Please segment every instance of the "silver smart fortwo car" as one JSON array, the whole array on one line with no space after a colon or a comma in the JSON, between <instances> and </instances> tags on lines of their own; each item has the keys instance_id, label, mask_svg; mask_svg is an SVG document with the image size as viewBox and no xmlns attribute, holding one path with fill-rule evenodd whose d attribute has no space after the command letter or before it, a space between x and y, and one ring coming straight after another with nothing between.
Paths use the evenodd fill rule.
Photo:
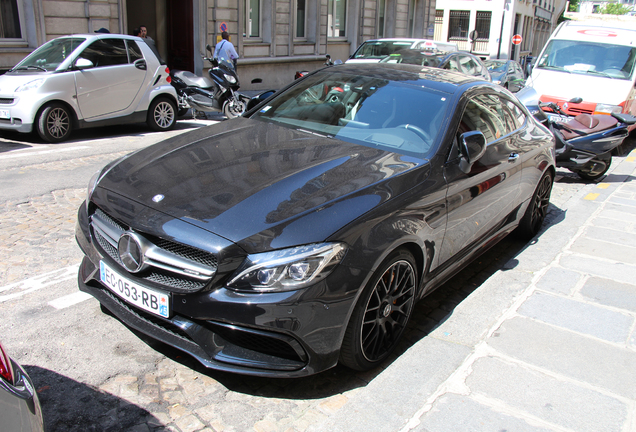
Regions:
<instances>
[{"instance_id":1,"label":"silver smart fortwo car","mask_svg":"<svg viewBox=\"0 0 636 432\"><path fill-rule=\"evenodd\" d=\"M147 122L150 128L158 131L171 129L176 123L177 94L170 82L169 70L141 38L125 35L101 34L80 34L53 39L37 49L0 78L0 130L12 130L25 133L35 130L47 142L58 142L67 139L74 128L79 128L128 123Z\"/></svg>"}]
</instances>

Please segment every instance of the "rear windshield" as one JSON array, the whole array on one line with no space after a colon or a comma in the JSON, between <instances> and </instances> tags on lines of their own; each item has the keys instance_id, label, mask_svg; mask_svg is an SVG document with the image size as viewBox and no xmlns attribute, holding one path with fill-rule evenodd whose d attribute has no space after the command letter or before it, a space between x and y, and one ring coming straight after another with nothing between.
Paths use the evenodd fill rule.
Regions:
<instances>
[{"instance_id":1,"label":"rear windshield","mask_svg":"<svg viewBox=\"0 0 636 432\"><path fill-rule=\"evenodd\" d=\"M381 59L402 49L411 47L414 42L408 41L367 41L360 46L356 51L353 56L354 59Z\"/></svg>"},{"instance_id":2,"label":"rear windshield","mask_svg":"<svg viewBox=\"0 0 636 432\"><path fill-rule=\"evenodd\" d=\"M634 66L636 59L636 48L627 46L568 40L551 40L537 63L536 68L560 71L567 73L584 74L606 77L616 79L631 80L634 73Z\"/></svg>"}]
</instances>

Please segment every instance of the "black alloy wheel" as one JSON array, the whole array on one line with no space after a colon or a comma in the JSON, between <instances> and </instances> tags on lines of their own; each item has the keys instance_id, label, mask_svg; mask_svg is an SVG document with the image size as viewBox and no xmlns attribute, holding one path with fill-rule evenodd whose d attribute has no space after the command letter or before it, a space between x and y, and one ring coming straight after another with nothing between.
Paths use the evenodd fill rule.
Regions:
<instances>
[{"instance_id":1,"label":"black alloy wheel","mask_svg":"<svg viewBox=\"0 0 636 432\"><path fill-rule=\"evenodd\" d=\"M530 241L539 231L547 215L553 183L553 175L549 170L542 177L536 189L525 213L517 229L520 237Z\"/></svg>"},{"instance_id":2,"label":"black alloy wheel","mask_svg":"<svg viewBox=\"0 0 636 432\"><path fill-rule=\"evenodd\" d=\"M36 121L37 131L42 139L48 142L55 143L60 142L68 138L72 130L72 119L71 114L68 108L62 104L58 103L53 103L43 108Z\"/></svg>"},{"instance_id":3,"label":"black alloy wheel","mask_svg":"<svg viewBox=\"0 0 636 432\"><path fill-rule=\"evenodd\" d=\"M417 277L415 261L411 253L404 249L397 249L380 266L365 288L363 293L357 304L346 331L340 356L340 362L351 369L358 370L368 370L376 366L388 357L390 353L394 350L404 331L413 309L417 282Z\"/></svg>"},{"instance_id":4,"label":"black alloy wheel","mask_svg":"<svg viewBox=\"0 0 636 432\"><path fill-rule=\"evenodd\" d=\"M223 106L223 112L225 116L229 119L235 118L241 116L246 110L247 105L247 101L240 97L236 98L230 97L225 102Z\"/></svg>"}]
</instances>

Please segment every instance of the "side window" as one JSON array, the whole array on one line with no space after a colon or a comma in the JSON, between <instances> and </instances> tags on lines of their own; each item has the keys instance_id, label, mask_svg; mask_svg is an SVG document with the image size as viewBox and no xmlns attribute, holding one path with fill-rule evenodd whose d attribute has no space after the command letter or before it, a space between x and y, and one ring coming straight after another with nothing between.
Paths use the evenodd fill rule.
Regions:
<instances>
[{"instance_id":1,"label":"side window","mask_svg":"<svg viewBox=\"0 0 636 432\"><path fill-rule=\"evenodd\" d=\"M129 63L133 63L137 60L142 59L143 57L141 50L135 41L131 40L126 40L127 50L128 51Z\"/></svg>"},{"instance_id":2,"label":"side window","mask_svg":"<svg viewBox=\"0 0 636 432\"><path fill-rule=\"evenodd\" d=\"M505 112L498 97L494 95L481 95L473 98L469 101L463 114L458 133L458 135L469 131L479 131L483 133L488 144L500 138L510 132L510 126L506 124L503 112Z\"/></svg>"},{"instance_id":3,"label":"side window","mask_svg":"<svg viewBox=\"0 0 636 432\"><path fill-rule=\"evenodd\" d=\"M526 116L520 108L512 101L506 100L505 104L512 117L515 124L515 128L521 127L526 121Z\"/></svg>"},{"instance_id":4,"label":"side window","mask_svg":"<svg viewBox=\"0 0 636 432\"><path fill-rule=\"evenodd\" d=\"M475 76L479 74L479 69L478 69L476 64L471 58L466 56L467 57L462 57L461 56L460 61L462 68L462 72L468 75Z\"/></svg>"},{"instance_id":5,"label":"side window","mask_svg":"<svg viewBox=\"0 0 636 432\"><path fill-rule=\"evenodd\" d=\"M453 70L451 71L463 72L460 68L458 60L456 56L454 56L449 59L448 63L444 66L444 69Z\"/></svg>"},{"instance_id":6,"label":"side window","mask_svg":"<svg viewBox=\"0 0 636 432\"><path fill-rule=\"evenodd\" d=\"M126 64L128 63L128 57L126 47L124 41L120 39L102 39L94 42L85 49L80 56L89 60L93 63L95 67L102 67Z\"/></svg>"}]
</instances>

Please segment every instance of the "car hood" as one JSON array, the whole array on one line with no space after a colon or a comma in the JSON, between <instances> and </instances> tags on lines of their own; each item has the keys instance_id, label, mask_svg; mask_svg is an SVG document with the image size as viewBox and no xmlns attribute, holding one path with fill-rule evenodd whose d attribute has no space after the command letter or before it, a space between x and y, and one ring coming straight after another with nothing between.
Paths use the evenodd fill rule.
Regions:
<instances>
[{"instance_id":1,"label":"car hood","mask_svg":"<svg viewBox=\"0 0 636 432\"><path fill-rule=\"evenodd\" d=\"M0 95L10 95L14 94L15 90L19 87L34 80L42 78L46 78L52 74L50 73L41 72L37 73L29 72L23 72L25 73L11 74L6 74L0 75Z\"/></svg>"},{"instance_id":2,"label":"car hood","mask_svg":"<svg viewBox=\"0 0 636 432\"><path fill-rule=\"evenodd\" d=\"M534 87L540 96L549 96L566 100L574 98L581 97L584 102L595 103L601 103L618 105L624 102L633 86L633 82L629 80L614 79L590 75L547 70L539 68L534 68L527 85Z\"/></svg>"},{"instance_id":3,"label":"car hood","mask_svg":"<svg viewBox=\"0 0 636 432\"><path fill-rule=\"evenodd\" d=\"M110 190L158 211L180 219L239 244L248 252L279 248L322 241L352 221L424 180L429 173L429 162L425 160L362 146L245 118L238 118L175 137L132 154L113 166L100 180L98 187Z\"/></svg>"}]
</instances>

